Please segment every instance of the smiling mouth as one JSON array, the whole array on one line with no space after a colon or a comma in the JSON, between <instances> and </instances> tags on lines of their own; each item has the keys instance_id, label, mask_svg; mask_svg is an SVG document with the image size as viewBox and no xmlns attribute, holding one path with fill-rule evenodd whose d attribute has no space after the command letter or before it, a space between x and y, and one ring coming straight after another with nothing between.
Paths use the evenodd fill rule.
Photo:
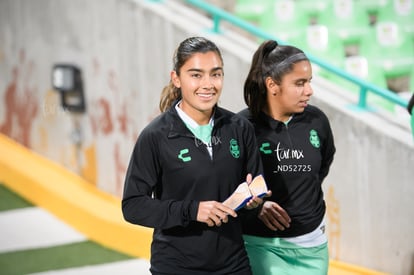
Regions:
<instances>
[{"instance_id":1,"label":"smiling mouth","mask_svg":"<svg viewBox=\"0 0 414 275\"><path fill-rule=\"evenodd\" d=\"M216 95L216 93L196 93L196 95L200 97L205 99L209 99Z\"/></svg>"}]
</instances>

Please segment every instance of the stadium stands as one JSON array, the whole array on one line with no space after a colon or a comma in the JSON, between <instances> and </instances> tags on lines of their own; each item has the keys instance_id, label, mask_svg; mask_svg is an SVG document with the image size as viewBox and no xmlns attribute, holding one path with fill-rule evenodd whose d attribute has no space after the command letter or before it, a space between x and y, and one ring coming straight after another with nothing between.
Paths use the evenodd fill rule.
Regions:
<instances>
[{"instance_id":1,"label":"stadium stands","mask_svg":"<svg viewBox=\"0 0 414 275\"><path fill-rule=\"evenodd\" d=\"M319 0L315 1L299 0L236 0L235 14L246 20L253 20L263 30L277 37L280 41L298 46L307 52L332 64L379 87L399 92L413 90L414 46L414 0ZM333 74L318 70L319 74L333 81L345 82ZM380 104L388 110L393 110L392 104ZM397 83L397 85L391 85L390 81ZM244 7L245 13L241 12Z\"/></svg>"},{"instance_id":2,"label":"stadium stands","mask_svg":"<svg viewBox=\"0 0 414 275\"><path fill-rule=\"evenodd\" d=\"M366 81L370 82L375 85L383 88L387 88L387 83L386 78L384 72L381 67L375 66L370 65L368 60L366 57L358 55L346 57L345 62L344 69L348 72ZM381 97L374 94L369 94L367 100L370 105L381 108L389 112L394 113L395 109L395 105L389 101ZM357 92L358 87L353 87L348 83L343 83L342 86L346 86L348 90ZM337 79L338 82L342 80Z\"/></svg>"},{"instance_id":3,"label":"stadium stands","mask_svg":"<svg viewBox=\"0 0 414 275\"><path fill-rule=\"evenodd\" d=\"M359 1L360 3L361 8L363 8L370 18L370 24L375 24L376 18L380 9L387 4L390 0L362 0L364 1Z\"/></svg>"},{"instance_id":4,"label":"stadium stands","mask_svg":"<svg viewBox=\"0 0 414 275\"><path fill-rule=\"evenodd\" d=\"M340 68L343 68L345 59L345 49L339 38L325 25L311 25L304 28L305 31L303 35L300 39L292 41L292 44L296 45L300 48L304 49L308 53L310 53L321 58L330 63Z\"/></svg>"},{"instance_id":5,"label":"stadium stands","mask_svg":"<svg viewBox=\"0 0 414 275\"><path fill-rule=\"evenodd\" d=\"M345 46L359 45L362 38L369 32L370 26L370 20L369 15L364 8L360 5L360 1L348 0L332 0L327 9L319 19L318 23L329 27L332 33L338 36L344 45Z\"/></svg>"},{"instance_id":6,"label":"stadium stands","mask_svg":"<svg viewBox=\"0 0 414 275\"><path fill-rule=\"evenodd\" d=\"M298 40L302 39L304 35L304 30L310 23L305 10L293 0L277 0L279 1L274 1L272 5L263 13L259 20L258 24L261 29L279 38L280 40L291 43Z\"/></svg>"},{"instance_id":7,"label":"stadium stands","mask_svg":"<svg viewBox=\"0 0 414 275\"><path fill-rule=\"evenodd\" d=\"M379 7L377 13L377 22L390 21L396 23L404 34L410 36L414 41L414 0L389 0L386 4Z\"/></svg>"},{"instance_id":8,"label":"stadium stands","mask_svg":"<svg viewBox=\"0 0 414 275\"><path fill-rule=\"evenodd\" d=\"M233 13L237 16L243 19L254 23L258 21L259 19L265 12L271 4L272 2L269 0L236 0L236 4L234 8Z\"/></svg>"},{"instance_id":9,"label":"stadium stands","mask_svg":"<svg viewBox=\"0 0 414 275\"><path fill-rule=\"evenodd\" d=\"M310 23L313 24L319 21L320 17L327 11L328 7L332 0L315 0L311 1L307 0L295 0L296 4L301 6L301 7L305 12L305 13L309 19Z\"/></svg>"},{"instance_id":10,"label":"stadium stands","mask_svg":"<svg viewBox=\"0 0 414 275\"><path fill-rule=\"evenodd\" d=\"M400 27L396 22L388 21L380 21L382 22L377 22L370 34L365 37L361 43L359 54L367 59L370 67L377 67L383 70L384 75L387 80L388 87L396 92L400 92L408 90L409 79L414 66L414 40L410 39L407 35L403 33ZM390 81L400 81L399 85L394 84L394 88L390 86Z\"/></svg>"}]
</instances>

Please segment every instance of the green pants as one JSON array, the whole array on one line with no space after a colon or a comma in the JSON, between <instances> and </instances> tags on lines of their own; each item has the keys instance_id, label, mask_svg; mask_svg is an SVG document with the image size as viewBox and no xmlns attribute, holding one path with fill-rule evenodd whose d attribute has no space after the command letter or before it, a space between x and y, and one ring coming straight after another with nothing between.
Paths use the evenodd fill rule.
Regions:
<instances>
[{"instance_id":1,"label":"green pants","mask_svg":"<svg viewBox=\"0 0 414 275\"><path fill-rule=\"evenodd\" d=\"M278 238L266 238L247 235L244 235L245 244L252 269L254 275L294 275L298 274L303 275L326 275L328 271L329 259L327 243L314 247L301 247Z\"/></svg>"}]
</instances>

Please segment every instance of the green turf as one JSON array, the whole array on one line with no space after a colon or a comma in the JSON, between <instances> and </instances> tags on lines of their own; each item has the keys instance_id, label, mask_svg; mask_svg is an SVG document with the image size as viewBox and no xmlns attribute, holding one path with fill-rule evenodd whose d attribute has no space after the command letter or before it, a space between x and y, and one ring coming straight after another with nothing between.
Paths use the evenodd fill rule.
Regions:
<instances>
[{"instance_id":1,"label":"green turf","mask_svg":"<svg viewBox=\"0 0 414 275\"><path fill-rule=\"evenodd\" d=\"M88 241L82 242L65 245L43 248L20 251L4 253L0 253L0 274L14 275L32 273L58 269L76 267L113 262L123 260L132 259L130 256L108 249L98 244Z\"/></svg>"},{"instance_id":2,"label":"green turf","mask_svg":"<svg viewBox=\"0 0 414 275\"><path fill-rule=\"evenodd\" d=\"M33 205L9 189L3 184L0 183L0 211L11 210L11 209L28 207L33 206Z\"/></svg>"},{"instance_id":3,"label":"green turf","mask_svg":"<svg viewBox=\"0 0 414 275\"><path fill-rule=\"evenodd\" d=\"M132 259L132 257L110 249L90 241L81 242L64 245L42 248L18 251L12 252L0 253L0 275L26 274L51 270L107 263L128 259ZM19 208L28 207L32 207L33 205L8 188L3 184L0 183L0 211L4 211Z\"/></svg>"}]
</instances>

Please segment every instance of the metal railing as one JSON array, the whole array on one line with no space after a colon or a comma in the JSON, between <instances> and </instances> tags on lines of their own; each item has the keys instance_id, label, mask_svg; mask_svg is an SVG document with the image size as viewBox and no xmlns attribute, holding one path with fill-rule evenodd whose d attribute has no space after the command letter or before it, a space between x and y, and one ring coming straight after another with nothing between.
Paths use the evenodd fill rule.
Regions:
<instances>
[{"instance_id":1,"label":"metal railing","mask_svg":"<svg viewBox=\"0 0 414 275\"><path fill-rule=\"evenodd\" d=\"M306 53L310 61L318 66L343 78L352 83L356 84L360 88L359 93L359 97L357 105L360 109L368 110L367 101L368 92L375 94L393 103L406 108L408 104L406 100L389 90L377 86L364 80L352 75L344 70L334 66L327 62L311 54ZM185 2L206 12L212 17L213 22L212 31L215 33L220 33L220 24L222 20L226 21L259 38L267 40L274 40L281 44L286 44L285 42L245 21L217 7L201 0L186 0Z\"/></svg>"}]
</instances>

